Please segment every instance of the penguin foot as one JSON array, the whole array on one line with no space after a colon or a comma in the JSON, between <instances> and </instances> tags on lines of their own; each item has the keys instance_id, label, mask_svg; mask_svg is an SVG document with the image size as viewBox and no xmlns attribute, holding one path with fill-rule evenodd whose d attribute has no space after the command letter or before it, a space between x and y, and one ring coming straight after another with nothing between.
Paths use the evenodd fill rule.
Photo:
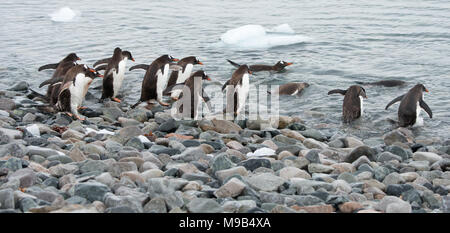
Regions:
<instances>
[{"instance_id":1,"label":"penguin foot","mask_svg":"<svg viewBox=\"0 0 450 233\"><path fill-rule=\"evenodd\" d=\"M89 107L81 106L77 108L79 109L77 110L81 110L86 109Z\"/></svg>"},{"instance_id":2,"label":"penguin foot","mask_svg":"<svg viewBox=\"0 0 450 233\"><path fill-rule=\"evenodd\" d=\"M116 102L121 103L121 100L117 98L116 99L115 97L111 99Z\"/></svg>"},{"instance_id":3,"label":"penguin foot","mask_svg":"<svg viewBox=\"0 0 450 233\"><path fill-rule=\"evenodd\" d=\"M72 118L73 116L73 114L68 112L66 112L67 115Z\"/></svg>"},{"instance_id":4,"label":"penguin foot","mask_svg":"<svg viewBox=\"0 0 450 233\"><path fill-rule=\"evenodd\" d=\"M178 101L180 99L176 97L172 97L173 102L174 101Z\"/></svg>"},{"instance_id":5,"label":"penguin foot","mask_svg":"<svg viewBox=\"0 0 450 233\"><path fill-rule=\"evenodd\" d=\"M86 119L79 116L76 116L77 119L81 121L84 121Z\"/></svg>"}]
</instances>

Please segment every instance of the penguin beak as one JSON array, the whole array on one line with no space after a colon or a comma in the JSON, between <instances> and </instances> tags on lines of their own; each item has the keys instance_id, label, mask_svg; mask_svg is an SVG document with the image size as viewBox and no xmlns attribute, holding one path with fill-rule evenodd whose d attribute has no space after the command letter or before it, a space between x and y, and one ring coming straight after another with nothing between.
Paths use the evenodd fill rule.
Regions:
<instances>
[{"instance_id":1,"label":"penguin beak","mask_svg":"<svg viewBox=\"0 0 450 233\"><path fill-rule=\"evenodd\" d=\"M97 77L99 77L103 78L104 76L101 74L97 74Z\"/></svg>"},{"instance_id":2,"label":"penguin beak","mask_svg":"<svg viewBox=\"0 0 450 233\"><path fill-rule=\"evenodd\" d=\"M427 89L424 90L427 92L429 92L429 90Z\"/></svg>"},{"instance_id":3,"label":"penguin beak","mask_svg":"<svg viewBox=\"0 0 450 233\"><path fill-rule=\"evenodd\" d=\"M179 61L179 59L173 58L172 61L176 61L175 62Z\"/></svg>"},{"instance_id":4,"label":"penguin beak","mask_svg":"<svg viewBox=\"0 0 450 233\"><path fill-rule=\"evenodd\" d=\"M135 59L134 58L130 59L134 62L135 62Z\"/></svg>"},{"instance_id":5,"label":"penguin beak","mask_svg":"<svg viewBox=\"0 0 450 233\"><path fill-rule=\"evenodd\" d=\"M199 66L200 65L204 65L202 62L198 61Z\"/></svg>"},{"instance_id":6,"label":"penguin beak","mask_svg":"<svg viewBox=\"0 0 450 233\"><path fill-rule=\"evenodd\" d=\"M249 70L248 73L250 74L254 73L253 72Z\"/></svg>"},{"instance_id":7,"label":"penguin beak","mask_svg":"<svg viewBox=\"0 0 450 233\"><path fill-rule=\"evenodd\" d=\"M211 81L211 79L208 75L206 78L206 80Z\"/></svg>"},{"instance_id":8,"label":"penguin beak","mask_svg":"<svg viewBox=\"0 0 450 233\"><path fill-rule=\"evenodd\" d=\"M288 62L287 64L286 62L286 66L292 65L293 63L292 62Z\"/></svg>"},{"instance_id":9,"label":"penguin beak","mask_svg":"<svg viewBox=\"0 0 450 233\"><path fill-rule=\"evenodd\" d=\"M81 58L77 57L76 61L77 60L81 60Z\"/></svg>"}]
</instances>

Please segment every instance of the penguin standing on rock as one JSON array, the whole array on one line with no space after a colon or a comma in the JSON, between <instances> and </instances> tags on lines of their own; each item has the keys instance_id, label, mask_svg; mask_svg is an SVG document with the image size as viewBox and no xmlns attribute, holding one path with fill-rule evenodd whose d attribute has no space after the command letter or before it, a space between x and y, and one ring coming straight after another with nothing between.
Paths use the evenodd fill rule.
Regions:
<instances>
[{"instance_id":1,"label":"penguin standing on rock","mask_svg":"<svg viewBox=\"0 0 450 233\"><path fill-rule=\"evenodd\" d=\"M247 65L241 65L232 75L231 79L230 79L223 85L222 90L223 92L226 88L226 98L227 100L226 113L230 113L233 112L235 117L245 110L245 105L246 101L249 91L250 86L249 85L249 76L252 72Z\"/></svg>"},{"instance_id":2,"label":"penguin standing on rock","mask_svg":"<svg viewBox=\"0 0 450 233\"><path fill-rule=\"evenodd\" d=\"M167 86L168 87L185 82L190 76L192 72L193 66L199 64L199 65L203 65L203 63L199 61L199 59L194 56L191 56L180 59L176 65L180 66L181 70L172 72L169 78ZM171 93L171 98L175 100L177 100L178 99L180 94L181 94L181 90L173 90Z\"/></svg>"},{"instance_id":3,"label":"penguin standing on rock","mask_svg":"<svg viewBox=\"0 0 450 233\"><path fill-rule=\"evenodd\" d=\"M120 103L121 101L115 96L117 96L122 85L124 79L124 75L126 68L126 64L128 60L135 61L130 52L128 51L123 51L117 47L114 51L113 56L110 58L102 59L98 61L94 64L94 68L98 65L103 63L107 63L107 65L103 65L96 68L98 70L105 69L103 82L102 91L101 101L107 98Z\"/></svg>"},{"instance_id":4,"label":"penguin standing on rock","mask_svg":"<svg viewBox=\"0 0 450 233\"><path fill-rule=\"evenodd\" d=\"M77 65L77 61L82 60L75 54L77 53L70 53L63 59L60 62L51 64L44 65L40 67L39 67L38 71L40 71L48 69L55 69L55 71L50 79L46 80L39 85L39 89L46 85L48 85L46 96L44 98L49 101L49 102L52 106L56 103L57 99L51 98L53 92L55 87L54 84L63 81L64 77L68 70Z\"/></svg>"},{"instance_id":5,"label":"penguin standing on rock","mask_svg":"<svg viewBox=\"0 0 450 233\"><path fill-rule=\"evenodd\" d=\"M335 89L328 92L328 95L337 93L340 94L344 95L343 108L343 120L346 124L362 116L363 112L363 98L367 98L365 89L362 87L358 85L352 85L354 86L350 86L347 90Z\"/></svg>"},{"instance_id":6,"label":"penguin standing on rock","mask_svg":"<svg viewBox=\"0 0 450 233\"><path fill-rule=\"evenodd\" d=\"M211 110L210 100L203 88L203 80L211 81L211 79L203 70L199 70L194 73L183 83L170 86L164 91L164 94L169 94L181 88L179 108L177 108L177 112L183 113L185 109L187 111L183 116L188 116L196 121L199 117L198 109L201 103L202 98L207 104L209 109Z\"/></svg>"},{"instance_id":7,"label":"penguin standing on rock","mask_svg":"<svg viewBox=\"0 0 450 233\"><path fill-rule=\"evenodd\" d=\"M291 62L281 61L281 60L276 63L276 64L271 66L269 65L263 65L259 64L255 65L250 65L249 68L252 72L267 71L274 71L278 72L283 71L285 67L294 64ZM237 68L241 66L241 65L236 63L232 61L227 59L228 62Z\"/></svg>"},{"instance_id":8,"label":"penguin standing on rock","mask_svg":"<svg viewBox=\"0 0 450 233\"><path fill-rule=\"evenodd\" d=\"M88 89L93 80L97 77L104 77L95 70L84 65L77 65L69 70L65 76L61 89L58 96L58 100L55 107L59 111L63 112L67 112L69 116L73 115L80 120L84 120L77 111L83 107L81 105L84 99Z\"/></svg>"},{"instance_id":9,"label":"penguin standing on rock","mask_svg":"<svg viewBox=\"0 0 450 233\"><path fill-rule=\"evenodd\" d=\"M423 119L419 116L422 109L428 114L431 119L432 117L432 112L430 108L423 99L423 92L429 92L427 88L422 84L417 84L412 88L405 94L398 97L392 100L385 108L386 110L393 104L401 100L398 111L399 125L403 127L418 125L423 125Z\"/></svg>"},{"instance_id":10,"label":"penguin standing on rock","mask_svg":"<svg viewBox=\"0 0 450 233\"><path fill-rule=\"evenodd\" d=\"M140 98L137 103L130 107L134 108L144 101L156 100L160 104L164 106L169 106L168 103L163 102L163 92L166 88L168 82L167 80L170 64L171 63L180 60L168 55L164 55L154 60L150 65L142 64L136 65L130 68L130 71L136 69L142 69L146 70L143 82L142 83L141 94Z\"/></svg>"}]
</instances>

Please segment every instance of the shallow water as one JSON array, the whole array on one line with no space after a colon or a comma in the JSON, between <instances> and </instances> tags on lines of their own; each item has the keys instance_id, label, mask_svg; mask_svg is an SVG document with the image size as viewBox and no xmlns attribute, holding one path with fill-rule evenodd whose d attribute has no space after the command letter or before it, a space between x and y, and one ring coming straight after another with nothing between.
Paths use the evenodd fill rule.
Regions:
<instances>
[{"instance_id":1,"label":"shallow water","mask_svg":"<svg viewBox=\"0 0 450 233\"><path fill-rule=\"evenodd\" d=\"M137 63L149 63L160 55L168 53L178 58L193 55L198 56L205 66L201 67L216 81L223 83L230 78L233 68L225 59L248 64L260 63L273 64L280 60L295 62L286 72L273 74L259 73L251 77L251 83L266 84L279 84L287 82L309 82L311 86L302 97L280 97L280 113L298 116L307 121L307 125L331 128L323 131L332 133L337 129L365 138L380 135L393 127L384 118L397 119L398 103L385 112L384 107L390 100L404 93L416 83L422 83L432 92L425 94L425 100L433 111L433 120L423 112L424 126L413 130L418 135L448 138L450 134L449 111L450 101L448 97L450 68L450 4L446 1L383 0L366 3L355 1L297 1L293 0L275 1L200 1L196 0L186 1L22 1L3 0L0 12L3 18L0 27L0 88L4 89L21 80L29 82L34 90L38 90L39 83L51 76L51 71L37 72L37 68L44 64L57 62L70 52L75 52L88 64L92 64L98 59L110 56L115 46L131 51ZM256 49L222 46L218 43L222 34L231 29L250 24L271 28L287 22L296 34L309 37L309 41L290 45ZM337 88L345 89L357 81L375 81L385 79L400 79L410 83L405 88L365 87L369 99L365 101L365 113L362 119L349 126L341 123L342 96L336 95L328 96L327 91ZM143 71L126 72L123 92L127 102L134 103L139 96ZM49 15L64 7L69 7L79 14L67 22L54 22ZM322 112L322 117L313 117L311 111ZM100 91L90 90L94 95L100 97ZM99 79L92 86L101 84Z\"/></svg>"}]
</instances>

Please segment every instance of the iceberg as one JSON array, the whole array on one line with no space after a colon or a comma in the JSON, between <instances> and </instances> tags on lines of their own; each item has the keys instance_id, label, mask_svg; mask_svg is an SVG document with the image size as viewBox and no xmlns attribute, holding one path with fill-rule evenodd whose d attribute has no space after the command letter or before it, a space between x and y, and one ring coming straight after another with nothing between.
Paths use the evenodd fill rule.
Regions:
<instances>
[{"instance_id":1,"label":"iceberg","mask_svg":"<svg viewBox=\"0 0 450 233\"><path fill-rule=\"evenodd\" d=\"M260 25L247 25L232 29L221 35L220 39L222 43L228 46L232 46L242 48L254 49L265 48L302 43L310 40L311 38L307 37L307 36L295 34L295 31L287 24L281 24L281 25L268 29Z\"/></svg>"}]
</instances>

